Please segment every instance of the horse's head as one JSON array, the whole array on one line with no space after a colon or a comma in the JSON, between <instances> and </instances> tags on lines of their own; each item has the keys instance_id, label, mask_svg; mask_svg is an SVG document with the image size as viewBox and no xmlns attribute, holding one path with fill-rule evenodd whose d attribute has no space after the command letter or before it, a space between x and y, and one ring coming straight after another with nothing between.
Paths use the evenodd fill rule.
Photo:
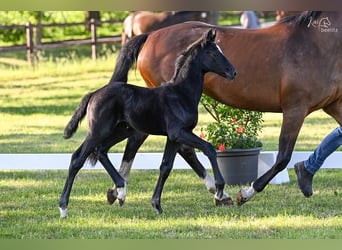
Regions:
<instances>
[{"instance_id":1,"label":"horse's head","mask_svg":"<svg viewBox=\"0 0 342 250\"><path fill-rule=\"evenodd\" d=\"M202 36L202 47L204 51L201 60L203 64L206 71L209 72L213 72L227 79L232 80L236 77L237 73L233 65L229 61L223 53L221 49L215 42L216 34L216 30L210 29Z\"/></svg>"}]
</instances>

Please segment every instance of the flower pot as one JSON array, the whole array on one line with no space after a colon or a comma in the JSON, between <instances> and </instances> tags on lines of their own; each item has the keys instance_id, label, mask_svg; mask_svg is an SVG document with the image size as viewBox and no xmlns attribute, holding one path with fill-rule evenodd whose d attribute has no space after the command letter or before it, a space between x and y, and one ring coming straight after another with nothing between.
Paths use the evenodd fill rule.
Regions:
<instances>
[{"instance_id":1,"label":"flower pot","mask_svg":"<svg viewBox=\"0 0 342 250\"><path fill-rule=\"evenodd\" d=\"M217 151L217 158L219 169L227 185L243 185L250 184L257 179L258 173L258 160L261 149L259 146L258 148L244 149L235 149L224 151Z\"/></svg>"}]
</instances>

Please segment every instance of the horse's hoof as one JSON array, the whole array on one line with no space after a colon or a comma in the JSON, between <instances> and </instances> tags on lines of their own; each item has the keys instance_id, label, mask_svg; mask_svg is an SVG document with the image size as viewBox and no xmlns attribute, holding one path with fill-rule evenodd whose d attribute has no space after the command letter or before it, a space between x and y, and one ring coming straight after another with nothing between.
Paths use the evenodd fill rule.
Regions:
<instances>
[{"instance_id":1,"label":"horse's hoof","mask_svg":"<svg viewBox=\"0 0 342 250\"><path fill-rule=\"evenodd\" d=\"M119 199L118 199L120 207L121 206L123 205L125 200Z\"/></svg>"},{"instance_id":2,"label":"horse's hoof","mask_svg":"<svg viewBox=\"0 0 342 250\"><path fill-rule=\"evenodd\" d=\"M160 205L161 204L157 204L152 202L152 206L156 212L157 214L161 214L163 211Z\"/></svg>"},{"instance_id":3,"label":"horse's hoof","mask_svg":"<svg viewBox=\"0 0 342 250\"><path fill-rule=\"evenodd\" d=\"M237 204L240 206L247 202L248 201L254 196L255 196L257 192L255 190L253 186L254 184L253 182L249 188L242 188L237 194L237 196L236 201L237 199Z\"/></svg>"},{"instance_id":4,"label":"horse's hoof","mask_svg":"<svg viewBox=\"0 0 342 250\"><path fill-rule=\"evenodd\" d=\"M116 189L113 189L111 188L107 190L107 200L109 205L112 205L115 201L117 199L118 193ZM119 202L120 204L120 201Z\"/></svg>"},{"instance_id":5,"label":"horse's hoof","mask_svg":"<svg viewBox=\"0 0 342 250\"><path fill-rule=\"evenodd\" d=\"M215 200L215 205L218 206L222 206L220 207L226 206L230 206L234 205L234 204L233 200L229 197L227 197L220 200L216 199Z\"/></svg>"},{"instance_id":6,"label":"horse's hoof","mask_svg":"<svg viewBox=\"0 0 342 250\"><path fill-rule=\"evenodd\" d=\"M63 208L59 207L60 213L60 218L67 218L67 208Z\"/></svg>"},{"instance_id":7,"label":"horse's hoof","mask_svg":"<svg viewBox=\"0 0 342 250\"><path fill-rule=\"evenodd\" d=\"M245 196L244 198L241 190L237 193L237 199L236 197L237 205L240 206L247 202L248 200Z\"/></svg>"}]
</instances>

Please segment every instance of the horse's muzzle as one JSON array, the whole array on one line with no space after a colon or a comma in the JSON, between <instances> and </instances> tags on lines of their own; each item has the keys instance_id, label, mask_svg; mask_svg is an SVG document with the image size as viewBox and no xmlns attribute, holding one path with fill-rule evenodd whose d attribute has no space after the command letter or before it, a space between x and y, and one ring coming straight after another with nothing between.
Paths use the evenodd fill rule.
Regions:
<instances>
[{"instance_id":1,"label":"horse's muzzle","mask_svg":"<svg viewBox=\"0 0 342 250\"><path fill-rule=\"evenodd\" d=\"M237 72L235 71L231 72L225 74L225 78L227 78L229 80L234 80L236 78L237 74Z\"/></svg>"}]
</instances>

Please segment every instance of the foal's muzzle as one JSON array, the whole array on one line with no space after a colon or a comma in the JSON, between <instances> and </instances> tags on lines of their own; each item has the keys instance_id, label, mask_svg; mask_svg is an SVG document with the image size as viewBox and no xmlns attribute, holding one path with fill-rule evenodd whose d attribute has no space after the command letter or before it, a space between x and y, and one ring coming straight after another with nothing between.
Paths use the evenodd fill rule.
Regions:
<instances>
[{"instance_id":1,"label":"foal's muzzle","mask_svg":"<svg viewBox=\"0 0 342 250\"><path fill-rule=\"evenodd\" d=\"M236 78L237 74L237 73L234 69L234 71L228 73L227 71L225 74L225 78L227 78L229 80L234 80Z\"/></svg>"}]
</instances>

